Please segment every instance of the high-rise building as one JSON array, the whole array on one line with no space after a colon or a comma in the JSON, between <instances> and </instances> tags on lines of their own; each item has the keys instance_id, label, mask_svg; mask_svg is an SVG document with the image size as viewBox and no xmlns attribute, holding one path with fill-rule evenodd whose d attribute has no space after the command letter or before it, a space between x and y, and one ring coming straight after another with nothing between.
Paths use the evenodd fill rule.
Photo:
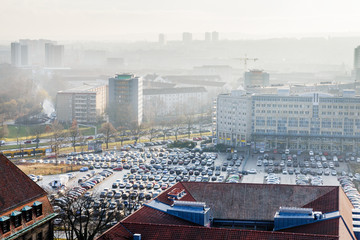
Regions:
<instances>
[{"instance_id":1,"label":"high-rise building","mask_svg":"<svg viewBox=\"0 0 360 240\"><path fill-rule=\"evenodd\" d=\"M210 42L211 40L211 33L209 32L205 32L205 40L206 42Z\"/></svg>"},{"instance_id":2,"label":"high-rise building","mask_svg":"<svg viewBox=\"0 0 360 240\"><path fill-rule=\"evenodd\" d=\"M213 31L212 34L212 41L218 41L219 39L219 33L215 31Z\"/></svg>"},{"instance_id":3,"label":"high-rise building","mask_svg":"<svg viewBox=\"0 0 360 240\"><path fill-rule=\"evenodd\" d=\"M143 116L143 81L142 77L138 77L133 74L116 74L114 78L109 78L109 118L112 123L119 123L123 121L134 123L141 124Z\"/></svg>"},{"instance_id":4,"label":"high-rise building","mask_svg":"<svg viewBox=\"0 0 360 240\"><path fill-rule=\"evenodd\" d=\"M164 45L166 43L165 34L161 33L162 34L159 34L158 38L158 42L160 45Z\"/></svg>"},{"instance_id":5,"label":"high-rise building","mask_svg":"<svg viewBox=\"0 0 360 240\"><path fill-rule=\"evenodd\" d=\"M188 32L183 32L182 39L183 42L191 42L192 40L192 33Z\"/></svg>"},{"instance_id":6,"label":"high-rise building","mask_svg":"<svg viewBox=\"0 0 360 240\"><path fill-rule=\"evenodd\" d=\"M11 45L11 64L16 67L28 66L28 57L29 59L28 52L28 46L17 42L12 42Z\"/></svg>"},{"instance_id":7,"label":"high-rise building","mask_svg":"<svg viewBox=\"0 0 360 240\"><path fill-rule=\"evenodd\" d=\"M269 74L261 70L252 70L244 73L245 80L244 83L245 87L249 87L260 86L260 87L269 86Z\"/></svg>"},{"instance_id":8,"label":"high-rise building","mask_svg":"<svg viewBox=\"0 0 360 240\"><path fill-rule=\"evenodd\" d=\"M57 68L59 67L63 67L64 50L64 46L62 45L57 45L49 43L46 43L45 46L45 66L48 67L53 67Z\"/></svg>"},{"instance_id":9,"label":"high-rise building","mask_svg":"<svg viewBox=\"0 0 360 240\"><path fill-rule=\"evenodd\" d=\"M21 47L20 43L14 42L12 42L11 45L11 64L16 67L20 67L21 65Z\"/></svg>"},{"instance_id":10,"label":"high-rise building","mask_svg":"<svg viewBox=\"0 0 360 240\"><path fill-rule=\"evenodd\" d=\"M359 46L355 48L354 53L354 66L353 73L355 80L355 81L359 81L360 79L360 46Z\"/></svg>"}]
</instances>

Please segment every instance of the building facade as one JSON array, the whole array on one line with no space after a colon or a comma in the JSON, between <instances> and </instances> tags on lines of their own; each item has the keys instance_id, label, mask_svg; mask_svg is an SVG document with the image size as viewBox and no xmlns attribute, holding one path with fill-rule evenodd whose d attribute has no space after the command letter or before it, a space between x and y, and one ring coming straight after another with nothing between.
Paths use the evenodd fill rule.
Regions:
<instances>
[{"instance_id":1,"label":"building facade","mask_svg":"<svg viewBox=\"0 0 360 240\"><path fill-rule=\"evenodd\" d=\"M203 87L186 87L182 88L170 88L148 89L143 89L144 105L144 115L146 119L151 120L160 120L166 117L176 117L184 115L189 114L201 113L204 108L204 103L206 103L207 95L207 90Z\"/></svg>"},{"instance_id":2,"label":"building facade","mask_svg":"<svg viewBox=\"0 0 360 240\"><path fill-rule=\"evenodd\" d=\"M245 91L240 90L236 90L231 92L231 94L220 94L218 97L216 102L217 104L216 110L217 110L216 122L217 126L218 143L223 144L230 145L238 147L240 146L244 146L251 141L251 100Z\"/></svg>"},{"instance_id":3,"label":"building facade","mask_svg":"<svg viewBox=\"0 0 360 240\"><path fill-rule=\"evenodd\" d=\"M97 85L95 86L84 86L64 91L58 91L56 99L56 108L57 118L59 122L70 123L75 119L76 119L78 123L96 123L98 119L104 115L107 105L107 85Z\"/></svg>"},{"instance_id":4,"label":"building facade","mask_svg":"<svg viewBox=\"0 0 360 240\"><path fill-rule=\"evenodd\" d=\"M244 81L244 86L247 87L264 87L269 86L269 74L261 70L252 70L248 72L245 72Z\"/></svg>"},{"instance_id":5,"label":"building facade","mask_svg":"<svg viewBox=\"0 0 360 240\"><path fill-rule=\"evenodd\" d=\"M131 122L135 122L139 125L141 124L143 117L143 81L142 77L138 77L133 74L118 74L114 77L109 79L109 108L112 113L109 113L110 121L115 122L117 121L117 114L111 114L117 112L120 110L129 115Z\"/></svg>"},{"instance_id":6,"label":"building facade","mask_svg":"<svg viewBox=\"0 0 360 240\"><path fill-rule=\"evenodd\" d=\"M0 170L3 182L0 186L0 239L7 239L5 240L17 239L50 240L54 238L52 221L56 216L47 197L47 193L11 162L4 155L0 154Z\"/></svg>"},{"instance_id":7,"label":"building facade","mask_svg":"<svg viewBox=\"0 0 360 240\"><path fill-rule=\"evenodd\" d=\"M360 151L360 98L351 94L347 94L341 97L335 97L329 94L317 93L308 93L300 95L282 95L278 94L270 95L256 95L244 97L250 101L250 106L248 114L253 116L247 119L247 124L251 124L251 128L247 128L251 135L251 141L246 142L252 143L255 148L263 148L268 150L275 149L308 150L352 152ZM237 146L235 136L239 134L246 129L239 129L230 127L232 121L232 126L236 121L240 121L239 114L234 111L229 111L231 105L235 106L242 106L244 100L238 99L234 96L228 96L231 100L224 105L218 103L217 114L218 137L220 142L235 146ZM222 100L223 96L219 95L218 102ZM234 135L230 134L230 128L234 131ZM228 130L224 137L224 128Z\"/></svg>"},{"instance_id":8,"label":"building facade","mask_svg":"<svg viewBox=\"0 0 360 240\"><path fill-rule=\"evenodd\" d=\"M57 68L62 67L64 66L63 62L64 56L64 45L57 45L49 43L46 43L45 46L45 65L46 67Z\"/></svg>"}]
</instances>

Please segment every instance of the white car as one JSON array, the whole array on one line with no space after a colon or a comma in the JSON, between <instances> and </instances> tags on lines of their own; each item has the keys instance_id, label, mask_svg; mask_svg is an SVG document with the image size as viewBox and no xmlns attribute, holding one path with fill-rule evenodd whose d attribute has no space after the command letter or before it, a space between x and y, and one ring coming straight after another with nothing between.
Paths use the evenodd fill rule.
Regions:
<instances>
[{"instance_id":1,"label":"white car","mask_svg":"<svg viewBox=\"0 0 360 240\"><path fill-rule=\"evenodd\" d=\"M314 155L314 152L313 151L309 151L309 155L312 156Z\"/></svg>"}]
</instances>

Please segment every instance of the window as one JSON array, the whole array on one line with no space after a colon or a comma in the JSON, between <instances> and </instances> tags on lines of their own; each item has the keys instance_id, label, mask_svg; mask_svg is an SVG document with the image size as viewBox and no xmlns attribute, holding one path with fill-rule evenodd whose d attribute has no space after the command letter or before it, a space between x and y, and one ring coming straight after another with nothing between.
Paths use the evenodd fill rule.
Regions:
<instances>
[{"instance_id":1,"label":"window","mask_svg":"<svg viewBox=\"0 0 360 240\"><path fill-rule=\"evenodd\" d=\"M42 215L42 203L37 201L33 204L35 215L37 217L38 217Z\"/></svg>"},{"instance_id":2,"label":"window","mask_svg":"<svg viewBox=\"0 0 360 240\"><path fill-rule=\"evenodd\" d=\"M32 208L28 206L26 206L22 209L23 215L23 219L24 217L25 222L28 222L32 220Z\"/></svg>"},{"instance_id":3,"label":"window","mask_svg":"<svg viewBox=\"0 0 360 240\"><path fill-rule=\"evenodd\" d=\"M16 228L20 226L21 226L21 212L17 211L13 211L11 215L14 227Z\"/></svg>"},{"instance_id":4,"label":"window","mask_svg":"<svg viewBox=\"0 0 360 240\"><path fill-rule=\"evenodd\" d=\"M10 231L10 218L6 216L4 216L0 218L0 225L2 233L2 234L6 233Z\"/></svg>"},{"instance_id":5,"label":"window","mask_svg":"<svg viewBox=\"0 0 360 240\"><path fill-rule=\"evenodd\" d=\"M37 240L42 240L43 239L42 232L41 232L37 234Z\"/></svg>"}]
</instances>

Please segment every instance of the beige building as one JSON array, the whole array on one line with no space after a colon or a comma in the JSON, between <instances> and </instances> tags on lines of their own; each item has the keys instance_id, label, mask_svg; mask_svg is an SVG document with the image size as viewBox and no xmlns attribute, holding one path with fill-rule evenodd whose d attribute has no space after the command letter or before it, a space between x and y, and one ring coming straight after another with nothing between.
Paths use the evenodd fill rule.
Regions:
<instances>
[{"instance_id":1,"label":"beige building","mask_svg":"<svg viewBox=\"0 0 360 240\"><path fill-rule=\"evenodd\" d=\"M249 95L247 95L245 91L241 90L231 91L231 94L220 94L217 99L217 104L216 111L217 109L216 123L217 127L218 143L223 144L234 146L244 146L251 141L251 99Z\"/></svg>"},{"instance_id":2,"label":"beige building","mask_svg":"<svg viewBox=\"0 0 360 240\"><path fill-rule=\"evenodd\" d=\"M95 123L99 117L103 117L105 110L107 106L107 85L87 85L64 91L58 91L56 99L56 108L57 118L59 122L64 122L71 123L75 118L78 123Z\"/></svg>"}]
</instances>

